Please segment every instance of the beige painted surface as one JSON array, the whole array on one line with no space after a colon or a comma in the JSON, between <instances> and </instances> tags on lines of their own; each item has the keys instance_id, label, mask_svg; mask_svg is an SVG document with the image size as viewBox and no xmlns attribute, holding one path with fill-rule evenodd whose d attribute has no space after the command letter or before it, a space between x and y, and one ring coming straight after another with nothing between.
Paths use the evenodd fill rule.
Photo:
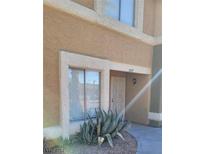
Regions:
<instances>
[{"instance_id":1,"label":"beige painted surface","mask_svg":"<svg viewBox=\"0 0 205 154\"><path fill-rule=\"evenodd\" d=\"M125 103L125 90L126 82L126 78L124 77L111 76L111 100L110 104L111 102L111 107L112 111L117 111L119 113L123 112L124 115Z\"/></svg>"},{"instance_id":2,"label":"beige painted surface","mask_svg":"<svg viewBox=\"0 0 205 154\"><path fill-rule=\"evenodd\" d=\"M134 65L127 64L123 63L120 63L112 61L110 62L111 64L110 69L112 70L126 72L130 72L144 74L151 74L151 68L147 67L145 67Z\"/></svg>"},{"instance_id":3,"label":"beige painted surface","mask_svg":"<svg viewBox=\"0 0 205 154\"><path fill-rule=\"evenodd\" d=\"M111 78L112 76L121 77L126 77L126 73L124 72L112 70L111 69L110 74Z\"/></svg>"},{"instance_id":4,"label":"beige painted surface","mask_svg":"<svg viewBox=\"0 0 205 154\"><path fill-rule=\"evenodd\" d=\"M156 0L144 0L144 25L143 23L144 27L144 33L151 35L154 35L154 18L155 11L154 7L155 7L154 3L155 5L154 1Z\"/></svg>"},{"instance_id":5,"label":"beige painted surface","mask_svg":"<svg viewBox=\"0 0 205 154\"><path fill-rule=\"evenodd\" d=\"M92 9L94 9L94 0L71 0L86 7Z\"/></svg>"},{"instance_id":6,"label":"beige painted surface","mask_svg":"<svg viewBox=\"0 0 205 154\"><path fill-rule=\"evenodd\" d=\"M59 125L60 117L60 110L59 106L60 102L59 81L59 50L63 49L77 53L83 54L119 62L146 67L151 67L152 46L146 44L142 42L105 28L98 25L93 24L76 17L54 9L48 6L44 6L44 127L47 127L55 125Z\"/></svg>"},{"instance_id":7,"label":"beige painted surface","mask_svg":"<svg viewBox=\"0 0 205 154\"><path fill-rule=\"evenodd\" d=\"M135 122L144 124L148 124L148 118L150 99L150 89L148 88L131 106L126 112L126 118L127 120ZM134 97L139 93L149 80L150 79L150 75L143 75L139 74L127 73L126 76L126 107ZM136 80L137 81L135 85L134 86L132 81L134 77Z\"/></svg>"},{"instance_id":8,"label":"beige painted surface","mask_svg":"<svg viewBox=\"0 0 205 154\"><path fill-rule=\"evenodd\" d=\"M154 36L160 36L162 35L161 31L162 33L162 0L144 0L144 29L144 33Z\"/></svg>"},{"instance_id":9,"label":"beige painted surface","mask_svg":"<svg viewBox=\"0 0 205 154\"><path fill-rule=\"evenodd\" d=\"M60 108L59 104L60 100L59 83L59 77L58 73L59 69L59 56L57 52L50 52L49 48L44 45L43 62L43 70L44 68L43 77L43 85L44 83L43 91L44 95L43 100L44 104L43 102L44 111L43 113L44 123L44 127L53 126L53 125L57 125L59 124L60 116L60 111L59 113Z\"/></svg>"},{"instance_id":10,"label":"beige painted surface","mask_svg":"<svg viewBox=\"0 0 205 154\"><path fill-rule=\"evenodd\" d=\"M156 0L155 7L155 23L154 27L155 25L154 35L157 36L161 36L162 34L162 0Z\"/></svg>"},{"instance_id":11,"label":"beige painted surface","mask_svg":"<svg viewBox=\"0 0 205 154\"><path fill-rule=\"evenodd\" d=\"M142 42L105 28L98 25L93 24L76 17L72 16L68 14L54 9L46 6L44 8L44 46L49 48L54 51L61 49L69 50L70 51L83 54L101 58L108 59L113 61L142 66L147 67L151 67L152 46L146 44Z\"/></svg>"}]
</instances>

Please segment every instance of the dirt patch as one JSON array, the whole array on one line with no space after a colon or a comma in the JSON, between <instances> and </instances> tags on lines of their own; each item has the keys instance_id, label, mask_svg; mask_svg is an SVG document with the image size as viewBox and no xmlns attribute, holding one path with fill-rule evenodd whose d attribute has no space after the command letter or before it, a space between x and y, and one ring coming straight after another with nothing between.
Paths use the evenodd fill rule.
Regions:
<instances>
[{"instance_id":1,"label":"dirt patch","mask_svg":"<svg viewBox=\"0 0 205 154\"><path fill-rule=\"evenodd\" d=\"M114 146L112 149L109 144L109 143L106 142L101 145L102 146L94 145L90 145L78 144L74 144L66 146L64 146L64 154L136 154L137 148L137 143L134 137L129 134L127 131L122 132L122 133L125 139L125 141L118 137L114 138L113 141Z\"/></svg>"}]
</instances>

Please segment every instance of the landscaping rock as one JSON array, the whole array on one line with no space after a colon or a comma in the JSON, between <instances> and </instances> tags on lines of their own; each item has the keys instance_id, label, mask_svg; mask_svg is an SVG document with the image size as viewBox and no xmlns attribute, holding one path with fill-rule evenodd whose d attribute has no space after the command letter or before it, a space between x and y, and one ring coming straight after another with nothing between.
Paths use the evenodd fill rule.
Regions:
<instances>
[{"instance_id":1,"label":"landscaping rock","mask_svg":"<svg viewBox=\"0 0 205 154\"><path fill-rule=\"evenodd\" d=\"M64 153L67 154L136 154L137 148L137 143L134 137L132 136L128 133L124 131L122 133L125 139L125 141L124 141L119 137L114 138L113 140L114 146L115 147L111 148L108 142L103 143L101 146L96 145L92 145L76 144L71 145L64 147Z\"/></svg>"}]
</instances>

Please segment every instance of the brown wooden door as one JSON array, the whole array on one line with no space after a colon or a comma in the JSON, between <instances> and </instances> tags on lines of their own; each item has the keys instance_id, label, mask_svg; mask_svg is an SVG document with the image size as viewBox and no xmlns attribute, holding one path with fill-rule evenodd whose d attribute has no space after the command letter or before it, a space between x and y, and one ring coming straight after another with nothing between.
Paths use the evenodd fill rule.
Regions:
<instances>
[{"instance_id":1,"label":"brown wooden door","mask_svg":"<svg viewBox=\"0 0 205 154\"><path fill-rule=\"evenodd\" d=\"M110 106L113 111L117 110L118 113L124 110L125 106L125 89L126 81L125 77L120 77L112 76L111 79L111 106ZM124 115L124 112L123 113Z\"/></svg>"}]
</instances>

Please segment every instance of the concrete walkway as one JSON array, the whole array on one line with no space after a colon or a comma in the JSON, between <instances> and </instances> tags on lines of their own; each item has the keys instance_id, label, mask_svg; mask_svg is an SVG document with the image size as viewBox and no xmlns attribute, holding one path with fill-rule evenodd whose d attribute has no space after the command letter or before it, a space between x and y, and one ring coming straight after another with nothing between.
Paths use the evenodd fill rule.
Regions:
<instances>
[{"instance_id":1,"label":"concrete walkway","mask_svg":"<svg viewBox=\"0 0 205 154\"><path fill-rule=\"evenodd\" d=\"M137 154L162 154L162 130L161 128L157 128L153 127L145 126L137 124L131 124L127 129L127 131L133 135L136 139L138 143Z\"/></svg>"}]
</instances>

